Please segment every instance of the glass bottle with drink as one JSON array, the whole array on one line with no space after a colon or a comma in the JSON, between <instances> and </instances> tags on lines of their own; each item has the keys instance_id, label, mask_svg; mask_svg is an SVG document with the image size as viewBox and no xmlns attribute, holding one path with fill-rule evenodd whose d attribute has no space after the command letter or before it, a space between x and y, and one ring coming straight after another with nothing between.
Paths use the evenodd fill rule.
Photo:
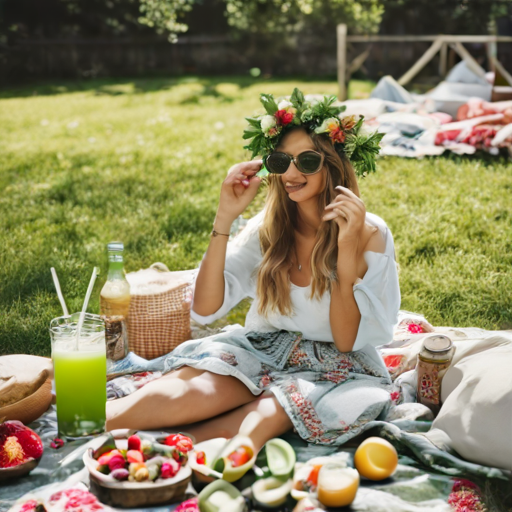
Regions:
<instances>
[{"instance_id":1,"label":"glass bottle with drink","mask_svg":"<svg viewBox=\"0 0 512 512\"><path fill-rule=\"evenodd\" d=\"M100 293L100 310L101 316L105 323L105 333L107 357L109 360L116 361L125 357L128 352L128 341L127 320L130 302L130 286L126 278L123 266L123 255L124 245L120 242L112 242L108 244L108 254L109 266L107 280Z\"/></svg>"}]
</instances>

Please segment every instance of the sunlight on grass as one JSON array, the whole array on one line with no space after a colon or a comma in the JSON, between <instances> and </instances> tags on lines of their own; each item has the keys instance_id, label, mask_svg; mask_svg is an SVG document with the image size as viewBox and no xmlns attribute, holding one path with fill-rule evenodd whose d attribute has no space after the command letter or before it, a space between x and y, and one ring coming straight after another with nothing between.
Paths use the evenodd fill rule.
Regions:
<instances>
[{"instance_id":1,"label":"sunlight on grass","mask_svg":"<svg viewBox=\"0 0 512 512\"><path fill-rule=\"evenodd\" d=\"M117 238L125 242L127 271L134 271L161 260L174 270L196 267L206 249L223 177L232 164L247 157L241 137L246 117L259 108L258 93L289 94L296 85L306 93L337 93L336 82L183 77L146 80L108 80L64 84L60 83L0 92L0 236L0 351L49 355L48 327L50 319L61 314L50 275L50 266L56 266L69 309L79 311L93 266L100 265L102 272L89 310L98 311L98 294L106 275L106 243ZM361 182L361 192L369 210L383 217L395 235L404 309L422 312L435 324L492 328L512 328L511 205L512 177L507 162L472 159L440 158L420 160L381 159L378 173ZM353 81L350 87L351 97L366 97L373 84ZM230 314L227 321L242 323L249 304L244 302ZM263 190L245 215L255 214L263 203Z\"/></svg>"}]
</instances>

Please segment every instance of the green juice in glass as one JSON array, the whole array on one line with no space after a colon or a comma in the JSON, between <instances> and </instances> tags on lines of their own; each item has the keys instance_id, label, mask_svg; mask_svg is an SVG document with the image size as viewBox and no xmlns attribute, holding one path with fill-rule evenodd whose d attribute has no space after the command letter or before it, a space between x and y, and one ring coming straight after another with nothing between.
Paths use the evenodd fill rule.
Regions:
<instances>
[{"instance_id":1,"label":"green juice in glass","mask_svg":"<svg viewBox=\"0 0 512 512\"><path fill-rule=\"evenodd\" d=\"M76 344L69 339L54 343L52 353L55 378L57 415L59 435L67 437L78 437L103 432L105 428L106 384L106 358L104 333L94 336L95 340L89 339L85 342L80 343L80 349L76 351Z\"/></svg>"}]
</instances>

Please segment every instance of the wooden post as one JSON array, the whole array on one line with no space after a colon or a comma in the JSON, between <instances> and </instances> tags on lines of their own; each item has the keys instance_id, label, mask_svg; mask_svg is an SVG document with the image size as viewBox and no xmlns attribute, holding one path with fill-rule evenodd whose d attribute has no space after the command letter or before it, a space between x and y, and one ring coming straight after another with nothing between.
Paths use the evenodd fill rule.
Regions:
<instances>
[{"instance_id":1,"label":"wooden post","mask_svg":"<svg viewBox=\"0 0 512 512\"><path fill-rule=\"evenodd\" d=\"M460 42L456 42L451 45L452 47L466 63L471 70L480 77L485 78L485 71L471 55L466 49Z\"/></svg>"},{"instance_id":2,"label":"wooden post","mask_svg":"<svg viewBox=\"0 0 512 512\"><path fill-rule=\"evenodd\" d=\"M500 73L503 77L509 84L511 87L512 85L512 76L497 59L498 58L492 57L492 63L496 73L497 72Z\"/></svg>"},{"instance_id":3,"label":"wooden post","mask_svg":"<svg viewBox=\"0 0 512 512\"><path fill-rule=\"evenodd\" d=\"M403 86L410 82L410 80L416 76L427 63L431 61L431 60L441 48L443 44L442 36L436 38L430 47L414 65L398 80L398 83Z\"/></svg>"},{"instance_id":4,"label":"wooden post","mask_svg":"<svg viewBox=\"0 0 512 512\"><path fill-rule=\"evenodd\" d=\"M448 47L446 43L443 43L443 44L440 51L440 58L439 73L442 78L446 77L447 71L447 65Z\"/></svg>"},{"instance_id":5,"label":"wooden post","mask_svg":"<svg viewBox=\"0 0 512 512\"><path fill-rule=\"evenodd\" d=\"M371 50L371 45L370 47L353 59L351 63L347 66L346 75L346 83L348 83L352 74L359 70L369 55Z\"/></svg>"},{"instance_id":6,"label":"wooden post","mask_svg":"<svg viewBox=\"0 0 512 512\"><path fill-rule=\"evenodd\" d=\"M339 87L338 100L343 101L347 99L346 69L346 62L347 58L346 51L347 25L343 24L339 24L337 27L337 53L338 75L338 89Z\"/></svg>"}]
</instances>

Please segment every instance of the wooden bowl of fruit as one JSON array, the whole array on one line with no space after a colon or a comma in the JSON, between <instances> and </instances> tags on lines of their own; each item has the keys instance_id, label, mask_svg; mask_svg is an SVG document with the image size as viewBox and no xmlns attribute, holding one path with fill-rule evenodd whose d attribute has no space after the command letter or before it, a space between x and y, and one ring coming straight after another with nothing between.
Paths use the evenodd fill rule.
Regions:
<instances>
[{"instance_id":1,"label":"wooden bowl of fruit","mask_svg":"<svg viewBox=\"0 0 512 512\"><path fill-rule=\"evenodd\" d=\"M89 471L91 492L96 495L101 502L110 506L126 508L160 505L183 501L192 473L188 463L188 451L192 449L192 442L187 436L180 436L185 439L179 446L159 443L154 438L141 434L122 439L109 438L98 450L89 449L84 455L84 462Z\"/></svg>"}]
</instances>

